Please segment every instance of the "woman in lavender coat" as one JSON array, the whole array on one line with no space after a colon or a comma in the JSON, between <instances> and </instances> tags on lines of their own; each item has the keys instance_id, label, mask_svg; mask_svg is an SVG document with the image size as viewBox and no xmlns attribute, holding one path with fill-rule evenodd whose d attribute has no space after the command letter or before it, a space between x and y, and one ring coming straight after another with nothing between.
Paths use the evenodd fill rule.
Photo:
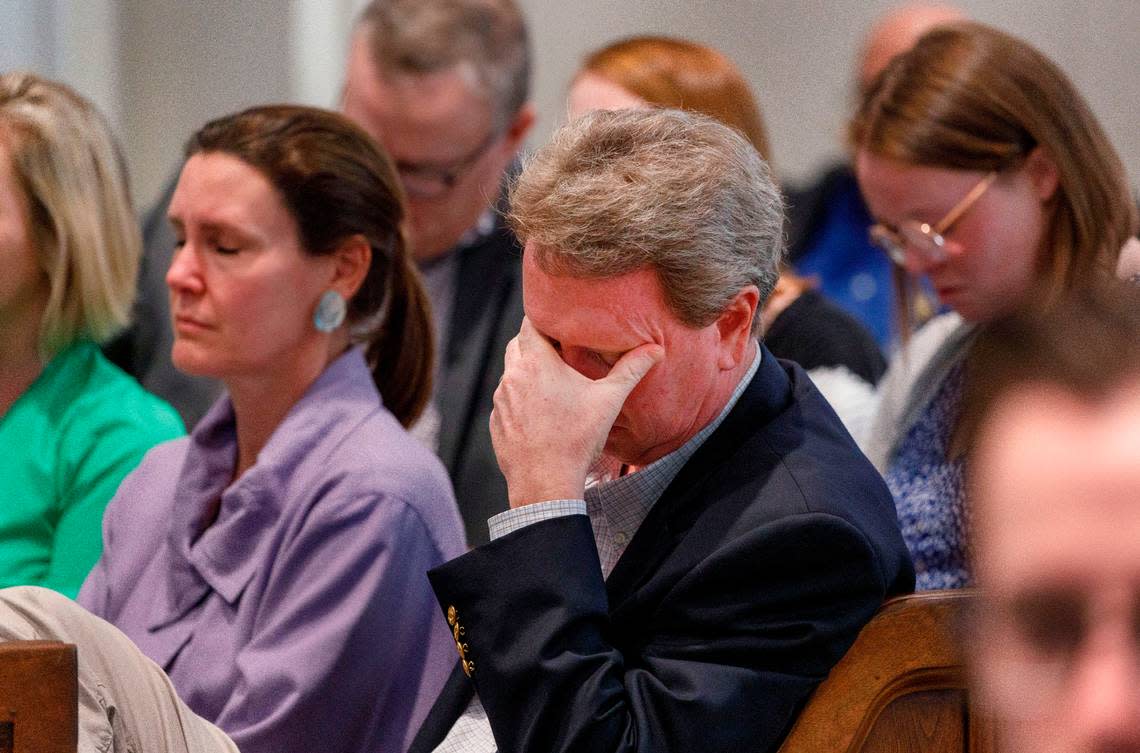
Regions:
<instances>
[{"instance_id":1,"label":"woman in lavender coat","mask_svg":"<svg viewBox=\"0 0 1140 753\"><path fill-rule=\"evenodd\" d=\"M229 734L244 753L396 751L404 748L452 668L454 645L424 572L463 552L462 529L446 473L436 459L405 432L429 397L432 350L427 301L401 236L402 196L393 167L368 136L337 114L302 107L264 107L213 121L193 136L169 214L179 243L167 276L175 334L173 362L188 373L219 378L228 389L189 437L160 445L121 486L104 519L104 554L78 596L82 605L117 626L165 671L188 707Z\"/></svg>"}]
</instances>

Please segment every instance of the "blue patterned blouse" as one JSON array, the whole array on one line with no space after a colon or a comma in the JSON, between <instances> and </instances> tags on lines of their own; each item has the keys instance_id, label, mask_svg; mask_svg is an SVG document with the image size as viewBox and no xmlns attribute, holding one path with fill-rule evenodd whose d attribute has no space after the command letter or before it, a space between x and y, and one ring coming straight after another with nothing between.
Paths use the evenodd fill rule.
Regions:
<instances>
[{"instance_id":1,"label":"blue patterned blouse","mask_svg":"<svg viewBox=\"0 0 1140 753\"><path fill-rule=\"evenodd\" d=\"M947 460L947 446L959 413L964 378L964 362L960 361L949 370L934 396L898 447L885 476L888 486L894 497L901 530L915 565L917 590L969 587L971 579L966 558L967 513L965 508L964 463L961 459Z\"/></svg>"}]
</instances>

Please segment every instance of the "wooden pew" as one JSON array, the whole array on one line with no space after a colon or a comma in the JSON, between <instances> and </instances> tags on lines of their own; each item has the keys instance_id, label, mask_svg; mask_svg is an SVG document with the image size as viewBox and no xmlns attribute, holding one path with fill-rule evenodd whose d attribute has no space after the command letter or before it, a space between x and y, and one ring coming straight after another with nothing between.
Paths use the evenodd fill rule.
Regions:
<instances>
[{"instance_id":1,"label":"wooden pew","mask_svg":"<svg viewBox=\"0 0 1140 753\"><path fill-rule=\"evenodd\" d=\"M76 646L52 641L12 641L0 643L0 753L75 753L77 749L77 661Z\"/></svg>"},{"instance_id":2,"label":"wooden pew","mask_svg":"<svg viewBox=\"0 0 1140 753\"><path fill-rule=\"evenodd\" d=\"M967 611L975 597L968 591L933 591L897 598L885 604L863 630L852 647L810 698L780 749L780 753L994 753L997 749L994 725L974 712L969 701L961 638Z\"/></svg>"}]
</instances>

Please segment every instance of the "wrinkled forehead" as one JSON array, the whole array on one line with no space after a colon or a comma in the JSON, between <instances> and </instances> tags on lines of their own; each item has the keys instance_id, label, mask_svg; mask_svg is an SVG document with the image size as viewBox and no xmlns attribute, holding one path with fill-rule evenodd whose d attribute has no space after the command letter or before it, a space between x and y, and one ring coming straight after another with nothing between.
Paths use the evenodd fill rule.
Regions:
<instances>
[{"instance_id":1,"label":"wrinkled forehead","mask_svg":"<svg viewBox=\"0 0 1140 753\"><path fill-rule=\"evenodd\" d=\"M535 244L527 242L523 258L523 296L525 313L540 332L547 336L609 350L623 350L651 338L650 334L683 327L668 309L656 272L648 267L641 267L630 272L603 277L580 276L539 263ZM545 258L558 259L556 253Z\"/></svg>"}]
</instances>

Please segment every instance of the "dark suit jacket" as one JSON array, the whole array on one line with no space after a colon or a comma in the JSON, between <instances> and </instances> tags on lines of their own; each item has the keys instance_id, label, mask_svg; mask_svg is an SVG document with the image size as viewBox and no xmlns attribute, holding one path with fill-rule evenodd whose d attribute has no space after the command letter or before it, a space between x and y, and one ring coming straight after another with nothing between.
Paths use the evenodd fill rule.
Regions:
<instances>
[{"instance_id":1,"label":"dark suit jacket","mask_svg":"<svg viewBox=\"0 0 1140 753\"><path fill-rule=\"evenodd\" d=\"M493 451L489 431L493 394L503 373L506 344L519 332L523 316L521 276L521 249L514 235L500 216L492 233L477 243L460 251L447 352L441 355L440 381L436 391L441 420L438 453L452 478L469 545L483 544L488 538L487 519L507 508L507 488Z\"/></svg>"},{"instance_id":2,"label":"dark suit jacket","mask_svg":"<svg viewBox=\"0 0 1140 753\"><path fill-rule=\"evenodd\" d=\"M779 358L794 361L807 370L823 367L844 367L871 385L877 384L886 370L887 364L875 340L859 321L817 291L809 289L804 291L773 320L764 335L765 345Z\"/></svg>"},{"instance_id":3,"label":"dark suit jacket","mask_svg":"<svg viewBox=\"0 0 1140 753\"><path fill-rule=\"evenodd\" d=\"M758 372L726 419L683 468L646 518L607 581L603 580L588 518L579 515L536 523L476 549L428 573L445 613L452 608L473 670L471 680L455 672L412 745L413 753L430 752L442 739L477 688L501 751L774 751L806 697L846 650L885 597L913 590L914 571L898 529L891 494L802 370L765 352Z\"/></svg>"}]
</instances>

